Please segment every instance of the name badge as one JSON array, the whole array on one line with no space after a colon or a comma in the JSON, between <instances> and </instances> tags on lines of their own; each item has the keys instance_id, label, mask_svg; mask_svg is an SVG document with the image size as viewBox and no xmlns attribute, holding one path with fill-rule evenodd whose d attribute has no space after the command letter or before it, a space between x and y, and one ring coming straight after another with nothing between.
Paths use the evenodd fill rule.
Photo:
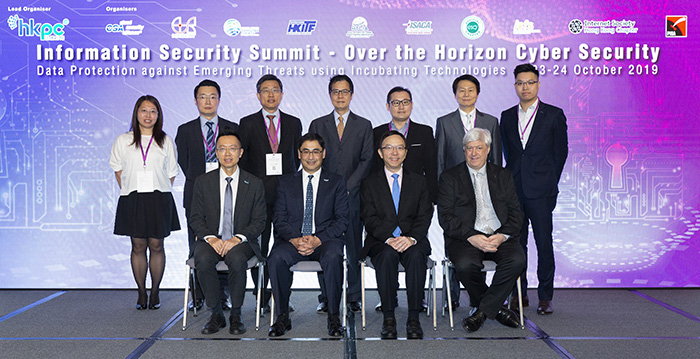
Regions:
<instances>
[{"instance_id":1,"label":"name badge","mask_svg":"<svg viewBox=\"0 0 700 359\"><path fill-rule=\"evenodd\" d=\"M206 165L206 173L210 172L214 170L218 169L219 165L219 163L217 162L207 162Z\"/></svg>"},{"instance_id":2,"label":"name badge","mask_svg":"<svg viewBox=\"0 0 700 359\"><path fill-rule=\"evenodd\" d=\"M282 175L282 155L278 153L270 153L266 155L266 175L270 176L273 175Z\"/></svg>"},{"instance_id":3,"label":"name badge","mask_svg":"<svg viewBox=\"0 0 700 359\"><path fill-rule=\"evenodd\" d=\"M154 192L154 175L152 171L137 171L137 192L141 193L150 192Z\"/></svg>"}]
</instances>

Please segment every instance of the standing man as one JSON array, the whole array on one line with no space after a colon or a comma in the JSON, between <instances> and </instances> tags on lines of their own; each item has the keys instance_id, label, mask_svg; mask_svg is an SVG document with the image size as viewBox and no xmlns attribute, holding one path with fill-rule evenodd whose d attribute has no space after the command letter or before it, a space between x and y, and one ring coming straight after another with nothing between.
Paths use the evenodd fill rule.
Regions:
<instances>
[{"instance_id":1,"label":"standing man","mask_svg":"<svg viewBox=\"0 0 700 359\"><path fill-rule=\"evenodd\" d=\"M346 232L346 246L349 263L348 274L348 303L350 310L357 312L361 310L360 294L360 271L358 259L362 244L362 222L360 218L360 183L369 173L371 169L373 139L371 122L366 119L353 113L349 108L354 92L354 86L352 80L346 75L336 75L330 79L328 92L335 111L329 114L318 118L312 121L309 128L309 132L318 133L326 142L326 158L324 168L331 172L343 175L347 183L349 202L348 228ZM318 273L321 290L317 312L322 313L327 312L327 300L323 283L322 273Z\"/></svg>"},{"instance_id":2,"label":"standing man","mask_svg":"<svg viewBox=\"0 0 700 359\"><path fill-rule=\"evenodd\" d=\"M207 299L206 304L212 314L201 332L205 334L214 334L227 325L223 315L221 301L212 299L219 298L219 282L217 276L216 266L219 261L224 260L228 267L228 282L231 293L232 306L229 319L230 323L229 333L238 335L245 333L246 329L240 318L246 286L247 261L255 255L262 261L258 238L263 229L266 219L263 184L261 180L237 166L242 153L239 137L229 128L222 128L219 133L216 143L216 154L221 168L199 176L195 183L192 204L191 225L197 237L194 254L197 275Z\"/></svg>"},{"instance_id":3,"label":"standing man","mask_svg":"<svg viewBox=\"0 0 700 359\"><path fill-rule=\"evenodd\" d=\"M267 262L269 267L271 284L278 316L275 322L269 329L269 336L276 337L284 335L291 327L288 304L291 284L291 273L288 269L298 262L308 260L319 261L323 270L326 293L328 300L328 335L335 337L342 336L342 328L339 313L343 274L343 256L344 236L348 223L348 198L344 177L321 168L326 155L324 139L316 133L308 133L299 139L298 153L303 169L295 173L283 175L278 184L273 220L275 229L275 243Z\"/></svg>"},{"instance_id":4,"label":"standing man","mask_svg":"<svg viewBox=\"0 0 700 359\"><path fill-rule=\"evenodd\" d=\"M243 152L240 165L243 169L262 179L264 184L267 210L267 221L261 236L261 252L265 258L268 254L271 229L271 222L279 177L283 174L295 173L299 165L299 159L296 155L295 143L301 135L301 123L298 118L282 112L279 107L283 97L283 87L280 79L273 75L268 74L261 77L256 84L257 97L263 109L241 119L239 131ZM265 289L262 301L263 306L268 308L269 291ZM263 288L267 287L269 276L268 270L266 265L264 276ZM258 275L254 268L251 273L255 283Z\"/></svg>"},{"instance_id":5,"label":"standing man","mask_svg":"<svg viewBox=\"0 0 700 359\"><path fill-rule=\"evenodd\" d=\"M480 83L474 76L466 74L456 78L452 84L453 93L459 106L457 110L438 118L436 124L435 138L437 147L438 177L445 171L464 161L463 138L468 131L475 127L489 130L492 135L491 146L488 161L501 167L502 163L502 147L498 121L495 117L477 110L475 105L480 93ZM459 307L460 288L457 276L453 272L450 276L451 282L451 295L453 308Z\"/></svg>"},{"instance_id":6,"label":"standing man","mask_svg":"<svg viewBox=\"0 0 700 359\"><path fill-rule=\"evenodd\" d=\"M214 81L205 78L194 89L194 100L199 113L199 117L179 126L175 140L178 152L178 162L186 177L184 188L183 199L188 225L188 233L189 259L194 255L195 239L195 231L190 224L192 199L195 180L198 176L217 169L219 165L215 151L215 140L222 129L229 128L234 132L238 129L238 125L218 116L218 107L220 103L220 86ZM193 303L198 309L202 307L202 300L203 296L201 288L197 286L193 295L198 299ZM228 300L222 285L221 294L223 309L229 309Z\"/></svg>"},{"instance_id":7,"label":"standing man","mask_svg":"<svg viewBox=\"0 0 700 359\"><path fill-rule=\"evenodd\" d=\"M444 172L440 179L438 202L438 216L440 224L444 231L445 246L459 278L469 293L470 300L477 310L461 322L466 331L473 332L479 329L487 318L496 320L503 325L516 328L519 323L516 314L502 305L525 267L525 256L518 240L522 219L522 215L512 175L509 171L493 164L487 164L491 136L488 130L475 128L467 132L463 142L466 161ZM491 287L487 286L482 272L484 260L494 260L497 264Z\"/></svg>"},{"instance_id":8,"label":"standing man","mask_svg":"<svg viewBox=\"0 0 700 359\"><path fill-rule=\"evenodd\" d=\"M537 314L551 314L553 310L552 305L555 265L552 235L553 227L552 213L555 207L558 193L558 185L568 153L568 146L566 118L561 108L543 103L538 99L539 81L539 73L535 66L528 64L520 64L515 69L515 90L520 102L515 106L502 112L500 128L507 168L512 172L524 217L520 237L520 241L527 259L527 249L528 227L531 222L538 255L537 275L539 283L538 288L539 303L537 310ZM527 288L527 267L521 278L523 293ZM524 296L522 306L529 306L529 300ZM518 308L518 303L510 302L511 308Z\"/></svg>"},{"instance_id":9,"label":"standing man","mask_svg":"<svg viewBox=\"0 0 700 359\"><path fill-rule=\"evenodd\" d=\"M400 262L405 267L408 305L409 310L406 329L408 339L423 339L423 332L419 319L419 314L422 308L427 267L427 257L432 253L427 234L432 218L433 206L429 198L428 186L425 177L405 170L402 165L407 155L406 139L399 131L389 131L382 135L379 154L384 164L384 170L372 173L361 185L361 214L367 230L367 235L361 257L370 256L375 269L384 318L381 334L382 339L396 339L397 334L393 303L396 299L398 287L398 266Z\"/></svg>"}]
</instances>

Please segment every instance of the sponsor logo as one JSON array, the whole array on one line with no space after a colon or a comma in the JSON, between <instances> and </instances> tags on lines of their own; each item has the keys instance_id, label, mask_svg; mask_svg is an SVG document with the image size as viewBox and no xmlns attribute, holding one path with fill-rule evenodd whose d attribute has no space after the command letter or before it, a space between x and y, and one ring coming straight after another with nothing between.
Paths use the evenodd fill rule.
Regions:
<instances>
[{"instance_id":1,"label":"sponsor logo","mask_svg":"<svg viewBox=\"0 0 700 359\"><path fill-rule=\"evenodd\" d=\"M317 24L317 20L290 20L288 24L287 31L287 35L311 35L316 28Z\"/></svg>"},{"instance_id":2,"label":"sponsor logo","mask_svg":"<svg viewBox=\"0 0 700 359\"><path fill-rule=\"evenodd\" d=\"M178 39L192 39L196 37L197 16L190 17L184 25L182 22L182 17L178 16L172 20L171 24L171 28L173 32L171 35L171 38Z\"/></svg>"},{"instance_id":3,"label":"sponsor logo","mask_svg":"<svg viewBox=\"0 0 700 359\"><path fill-rule=\"evenodd\" d=\"M529 35L537 33L541 33L540 29L534 29L534 23L528 20L520 21L516 19L514 25L513 30L513 34L518 35Z\"/></svg>"},{"instance_id":4,"label":"sponsor logo","mask_svg":"<svg viewBox=\"0 0 700 359\"><path fill-rule=\"evenodd\" d=\"M116 24L107 24L105 27L105 31L109 33L121 33L122 35L131 36L140 35L143 31L144 25L133 25L133 20L123 20Z\"/></svg>"},{"instance_id":5,"label":"sponsor logo","mask_svg":"<svg viewBox=\"0 0 700 359\"><path fill-rule=\"evenodd\" d=\"M432 27L432 21L418 21L410 20L406 23L401 25L405 26L405 31L407 35L431 35L433 30Z\"/></svg>"},{"instance_id":6,"label":"sponsor logo","mask_svg":"<svg viewBox=\"0 0 700 359\"><path fill-rule=\"evenodd\" d=\"M65 41L65 28L69 23L69 19L63 19L62 22L53 24L47 23L35 23L34 19L31 18L25 21L16 14L9 17L7 21L8 25L11 30L17 29L18 36L25 37L32 37L36 36L40 38L41 41Z\"/></svg>"},{"instance_id":7,"label":"sponsor logo","mask_svg":"<svg viewBox=\"0 0 700 359\"><path fill-rule=\"evenodd\" d=\"M233 37L240 35L241 36L259 36L259 27L255 26L256 27L246 27L242 26L238 20L234 19L228 19L223 26L223 30L226 35Z\"/></svg>"},{"instance_id":8,"label":"sponsor logo","mask_svg":"<svg viewBox=\"0 0 700 359\"><path fill-rule=\"evenodd\" d=\"M350 31L346 32L346 36L352 38L369 38L375 34L371 31L369 29L367 20L363 17L357 17L353 19Z\"/></svg>"},{"instance_id":9,"label":"sponsor logo","mask_svg":"<svg viewBox=\"0 0 700 359\"><path fill-rule=\"evenodd\" d=\"M569 31L573 34L578 34L582 33L599 35L600 34L636 34L639 28L635 27L636 21L628 20L602 20L604 21L596 20L583 20L575 19L570 21L568 25Z\"/></svg>"},{"instance_id":10,"label":"sponsor logo","mask_svg":"<svg viewBox=\"0 0 700 359\"><path fill-rule=\"evenodd\" d=\"M477 16L472 15L463 19L461 26L462 35L471 40L475 40L481 37L485 30L484 22Z\"/></svg>"},{"instance_id":11,"label":"sponsor logo","mask_svg":"<svg viewBox=\"0 0 700 359\"><path fill-rule=\"evenodd\" d=\"M665 17L666 21L666 37L687 37L687 15L668 15Z\"/></svg>"}]
</instances>

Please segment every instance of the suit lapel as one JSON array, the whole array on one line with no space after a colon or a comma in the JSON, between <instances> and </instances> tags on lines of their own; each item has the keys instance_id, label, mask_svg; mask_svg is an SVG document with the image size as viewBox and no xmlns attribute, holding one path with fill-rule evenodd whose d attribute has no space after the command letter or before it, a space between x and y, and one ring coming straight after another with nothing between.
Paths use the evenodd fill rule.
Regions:
<instances>
[{"instance_id":1,"label":"suit lapel","mask_svg":"<svg viewBox=\"0 0 700 359\"><path fill-rule=\"evenodd\" d=\"M241 212L237 209L244 208L246 203L250 203L248 199L249 187L249 181L248 176L244 175L244 173L240 171L239 175L239 179L238 183L236 201L234 209L234 224L233 228L235 233L237 229L240 218ZM241 171L240 167L238 170Z\"/></svg>"},{"instance_id":2,"label":"suit lapel","mask_svg":"<svg viewBox=\"0 0 700 359\"><path fill-rule=\"evenodd\" d=\"M216 213L216 220L213 224L217 227L214 228L218 234L219 226L218 228L221 218L221 192L220 194L221 188L219 181L220 181L220 174L221 169L216 170L209 173L216 174L209 176L209 181L208 188L215 188L215 191L210 191L212 198L214 213Z\"/></svg>"},{"instance_id":3,"label":"suit lapel","mask_svg":"<svg viewBox=\"0 0 700 359\"><path fill-rule=\"evenodd\" d=\"M327 172L321 169L319 177L319 181L318 188L316 194L316 198L314 198L314 216L315 224L317 225L321 222L318 220L320 213L325 213L325 209L321 207L324 202L319 200L321 198L325 198L325 197L329 191L330 182L330 178L327 176ZM315 228L318 230L318 227Z\"/></svg>"},{"instance_id":4,"label":"suit lapel","mask_svg":"<svg viewBox=\"0 0 700 359\"><path fill-rule=\"evenodd\" d=\"M256 126L258 133L262 132L260 138L265 139L262 144L265 153L272 153L272 149L270 145L268 136L267 127L267 120L263 114L264 110L261 109L259 112L259 119ZM281 123L281 115L280 119L279 123Z\"/></svg>"},{"instance_id":5,"label":"suit lapel","mask_svg":"<svg viewBox=\"0 0 700 359\"><path fill-rule=\"evenodd\" d=\"M337 128L335 124L335 121L334 112L332 112L325 118L324 122L324 126L326 127L327 132L332 134L335 133L335 136L330 136L332 141L339 143L340 141L339 137L337 135ZM345 120L347 123L347 117Z\"/></svg>"},{"instance_id":6,"label":"suit lapel","mask_svg":"<svg viewBox=\"0 0 700 359\"><path fill-rule=\"evenodd\" d=\"M385 174L384 168L383 166L381 171L377 171L374 175L375 177L374 182L375 180L374 186L377 191L378 199L378 203L387 203L391 213L392 213L396 216L396 210L394 209L391 185L387 181ZM399 208L401 208L401 197L399 203Z\"/></svg>"},{"instance_id":7,"label":"suit lapel","mask_svg":"<svg viewBox=\"0 0 700 359\"><path fill-rule=\"evenodd\" d=\"M545 127L546 109L546 105L540 101L538 110L532 124L532 129L529 136L525 146L526 150L531 144L536 143L539 132L540 134L544 125Z\"/></svg>"},{"instance_id":8,"label":"suit lapel","mask_svg":"<svg viewBox=\"0 0 700 359\"><path fill-rule=\"evenodd\" d=\"M460 116L459 110L456 110L451 117L451 121L449 123L452 128L447 129L448 133L457 134L461 134L461 137L464 137L465 132L464 131L464 126L461 119L461 114Z\"/></svg>"}]
</instances>

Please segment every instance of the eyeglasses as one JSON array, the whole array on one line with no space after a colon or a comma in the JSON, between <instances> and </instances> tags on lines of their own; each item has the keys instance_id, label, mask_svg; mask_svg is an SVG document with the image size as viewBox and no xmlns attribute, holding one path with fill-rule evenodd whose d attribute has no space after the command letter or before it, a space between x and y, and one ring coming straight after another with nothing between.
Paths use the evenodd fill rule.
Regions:
<instances>
[{"instance_id":1,"label":"eyeglasses","mask_svg":"<svg viewBox=\"0 0 700 359\"><path fill-rule=\"evenodd\" d=\"M242 148L238 147L219 147L218 146L217 151L223 154L227 152L235 153L239 151Z\"/></svg>"},{"instance_id":2,"label":"eyeglasses","mask_svg":"<svg viewBox=\"0 0 700 359\"><path fill-rule=\"evenodd\" d=\"M411 104L413 102L409 99L405 99L403 100L398 100L390 101L389 103L394 107L399 107L400 105L407 106Z\"/></svg>"},{"instance_id":3,"label":"eyeglasses","mask_svg":"<svg viewBox=\"0 0 700 359\"><path fill-rule=\"evenodd\" d=\"M215 95L201 95L197 97L197 100L202 101L210 100L211 102L215 101L219 99L219 97Z\"/></svg>"},{"instance_id":4,"label":"eyeglasses","mask_svg":"<svg viewBox=\"0 0 700 359\"><path fill-rule=\"evenodd\" d=\"M535 81L531 80L525 82L519 81L515 82L515 86L517 87L521 87L525 85L529 86L528 87L532 86L540 81Z\"/></svg>"},{"instance_id":5,"label":"eyeglasses","mask_svg":"<svg viewBox=\"0 0 700 359\"><path fill-rule=\"evenodd\" d=\"M476 89L474 88L460 88L457 90L457 94L460 95L471 94L476 93Z\"/></svg>"},{"instance_id":6,"label":"eyeglasses","mask_svg":"<svg viewBox=\"0 0 700 359\"><path fill-rule=\"evenodd\" d=\"M282 90L278 88L274 88L270 89L266 88L261 90L258 92L264 95L268 95L271 94L276 95L282 92Z\"/></svg>"},{"instance_id":7,"label":"eyeglasses","mask_svg":"<svg viewBox=\"0 0 700 359\"><path fill-rule=\"evenodd\" d=\"M138 112L142 115L144 116L147 115L157 116L158 115L158 111L154 110L144 109L140 109Z\"/></svg>"},{"instance_id":8,"label":"eyeglasses","mask_svg":"<svg viewBox=\"0 0 700 359\"><path fill-rule=\"evenodd\" d=\"M401 152L406 150L406 147L402 145L395 146L391 145L386 145L388 146L380 147L384 150L390 152L394 150Z\"/></svg>"},{"instance_id":9,"label":"eyeglasses","mask_svg":"<svg viewBox=\"0 0 700 359\"><path fill-rule=\"evenodd\" d=\"M338 96L340 94L344 95L348 95L349 94L353 92L347 89L340 90L336 89L334 89L329 92L334 96Z\"/></svg>"},{"instance_id":10,"label":"eyeglasses","mask_svg":"<svg viewBox=\"0 0 700 359\"><path fill-rule=\"evenodd\" d=\"M323 150L319 149L312 149L314 150L307 149L303 149L299 151L301 152L301 154L305 156L312 154L315 156L319 155L321 154Z\"/></svg>"}]
</instances>

